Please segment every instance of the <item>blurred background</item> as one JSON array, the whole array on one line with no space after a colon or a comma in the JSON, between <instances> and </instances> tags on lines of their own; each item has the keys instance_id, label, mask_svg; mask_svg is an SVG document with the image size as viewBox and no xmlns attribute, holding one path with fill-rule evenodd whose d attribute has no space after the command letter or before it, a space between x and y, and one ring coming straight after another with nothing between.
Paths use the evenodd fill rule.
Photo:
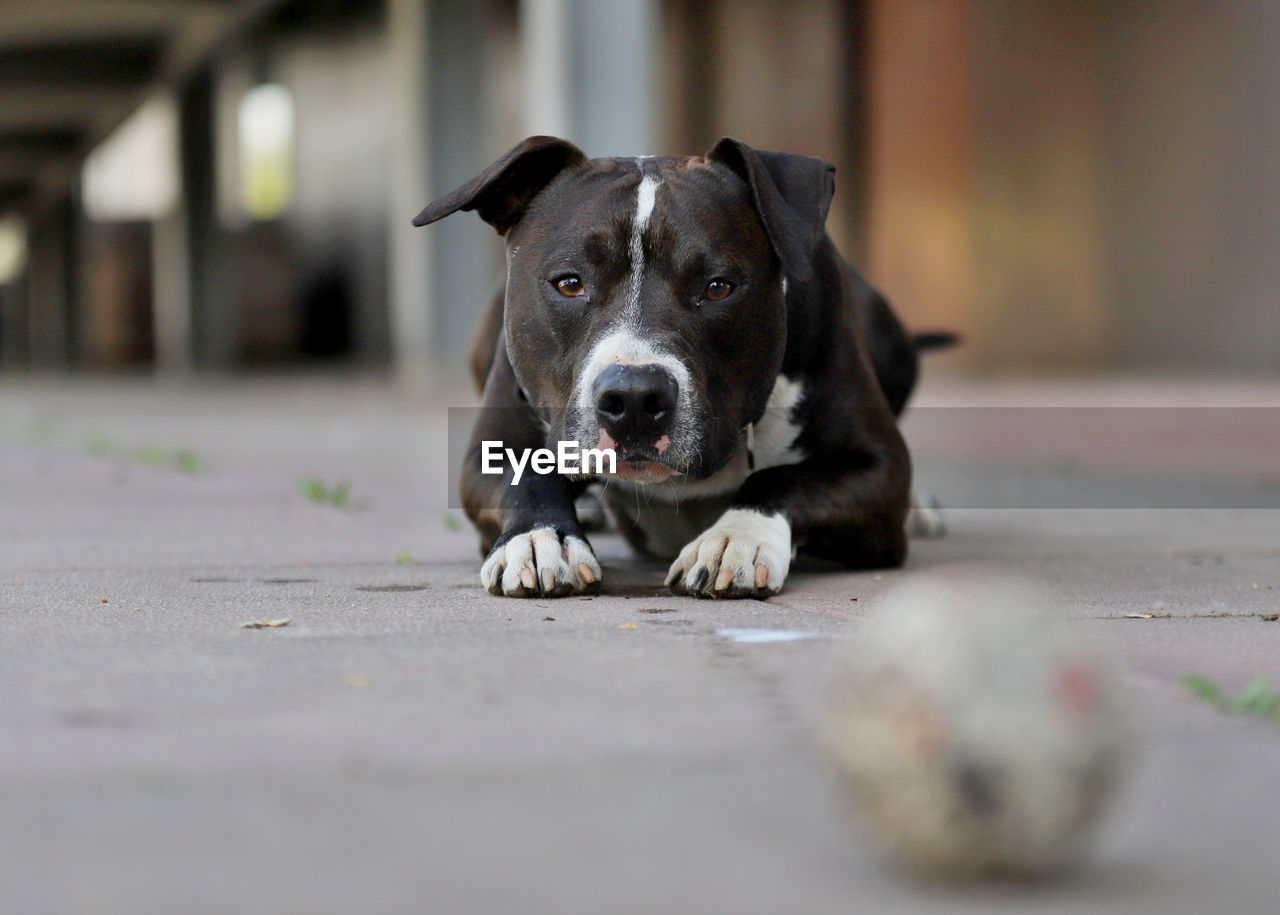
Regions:
<instances>
[{"instance_id":1,"label":"blurred background","mask_svg":"<svg viewBox=\"0 0 1280 915\"><path fill-rule=\"evenodd\" d=\"M500 239L474 216L415 231L408 221L429 199L454 188L528 133L570 137L593 156L703 152L722 134L762 147L813 154L838 164L837 197L828 226L842 249L917 327L959 329L967 345L946 357L948 369L969 373L1135 373L1255 376L1280 368L1280 62L1280 3L1187 0L488 0L3 0L0 4L0 372L232 373L328 366L461 385L465 343L500 266Z\"/></svg>"},{"instance_id":2,"label":"blurred background","mask_svg":"<svg viewBox=\"0 0 1280 915\"><path fill-rule=\"evenodd\" d=\"M0 912L833 912L837 911L1106 912L1275 912L1280 820L1280 741L1269 723L1280 699L1280 1L1265 0L0 0L0 697ZM659 587L666 567L633 556L619 533L592 533L606 588L589 602L509 602L478 588L478 539L458 509L447 463L467 442L452 420L469 411L466 342L501 272L501 239L472 213L413 230L410 219L531 132L565 135L594 156L705 152L720 135L834 161L838 191L828 224L839 245L916 329L957 329L965 345L931 357L905 426L917 485L946 507L949 536L915 542L905 570L840 573L802 561L770 602L678 600ZM833 639L875 630L899 581L946 567L974 580L1012 570L1060 597L1058 616L1118 647L1143 751L1098 844L1098 866L1058 885L1010 881L973 893L902 883L847 826L813 742ZM948 757L985 812L1002 767L967 754Z\"/></svg>"}]
</instances>

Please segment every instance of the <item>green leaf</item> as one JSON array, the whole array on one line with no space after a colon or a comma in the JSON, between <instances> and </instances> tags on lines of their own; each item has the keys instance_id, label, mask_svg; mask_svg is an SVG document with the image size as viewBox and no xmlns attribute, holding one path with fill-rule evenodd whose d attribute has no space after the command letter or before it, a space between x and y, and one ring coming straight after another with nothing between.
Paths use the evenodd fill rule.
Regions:
<instances>
[{"instance_id":1,"label":"green leaf","mask_svg":"<svg viewBox=\"0 0 1280 915\"><path fill-rule=\"evenodd\" d=\"M334 486L330 496L330 500L332 505L339 508L343 507L347 504L349 497L349 485L346 481L341 481Z\"/></svg>"},{"instance_id":2,"label":"green leaf","mask_svg":"<svg viewBox=\"0 0 1280 915\"><path fill-rule=\"evenodd\" d=\"M301 493L312 502L316 504L328 504L338 508L346 507L350 499L350 485L345 481L339 481L331 489L320 479L313 477L308 477L300 480L299 485Z\"/></svg>"},{"instance_id":3,"label":"green leaf","mask_svg":"<svg viewBox=\"0 0 1280 915\"><path fill-rule=\"evenodd\" d=\"M202 466L202 460L197 452L186 449L182 449L175 452L173 456L173 461L174 465L179 471L190 474L198 473Z\"/></svg>"},{"instance_id":4,"label":"green leaf","mask_svg":"<svg viewBox=\"0 0 1280 915\"><path fill-rule=\"evenodd\" d=\"M138 460L142 463L149 466L156 466L166 463L166 458L164 450L159 445L148 445L137 448L137 454Z\"/></svg>"},{"instance_id":5,"label":"green leaf","mask_svg":"<svg viewBox=\"0 0 1280 915\"><path fill-rule=\"evenodd\" d=\"M1236 713L1259 716L1267 716L1274 715L1280 705L1280 695L1270 685L1266 677L1258 677L1253 680L1236 696L1230 701L1230 710Z\"/></svg>"},{"instance_id":6,"label":"green leaf","mask_svg":"<svg viewBox=\"0 0 1280 915\"><path fill-rule=\"evenodd\" d=\"M320 504L326 502L328 496L327 489L323 483L317 478L303 478L299 483L299 487L302 494L307 498L314 503Z\"/></svg>"},{"instance_id":7,"label":"green leaf","mask_svg":"<svg viewBox=\"0 0 1280 915\"><path fill-rule=\"evenodd\" d=\"M1223 708L1226 704L1226 700L1218 686L1214 682L1203 676L1194 674L1185 675L1182 681L1184 686L1194 695L1201 699Z\"/></svg>"},{"instance_id":8,"label":"green leaf","mask_svg":"<svg viewBox=\"0 0 1280 915\"><path fill-rule=\"evenodd\" d=\"M105 435L100 433L96 433L87 437L84 443L84 448L85 452L93 456L100 457L105 457L111 454L114 449L111 439Z\"/></svg>"}]
</instances>

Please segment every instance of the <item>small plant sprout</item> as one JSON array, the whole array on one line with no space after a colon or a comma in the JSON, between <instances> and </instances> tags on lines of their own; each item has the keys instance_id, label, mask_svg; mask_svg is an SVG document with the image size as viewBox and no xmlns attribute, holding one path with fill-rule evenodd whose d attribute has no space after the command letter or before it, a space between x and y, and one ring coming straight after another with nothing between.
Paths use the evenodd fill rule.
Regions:
<instances>
[{"instance_id":1,"label":"small plant sprout","mask_svg":"<svg viewBox=\"0 0 1280 915\"><path fill-rule=\"evenodd\" d=\"M195 474L203 468L203 461L197 452L187 449L181 449L174 452L172 459L173 465L178 471L189 474Z\"/></svg>"},{"instance_id":2,"label":"small plant sprout","mask_svg":"<svg viewBox=\"0 0 1280 915\"><path fill-rule=\"evenodd\" d=\"M138 460L145 465L152 466L159 466L166 463L166 454L163 448L157 445L147 445L138 448L136 454Z\"/></svg>"},{"instance_id":3,"label":"small plant sprout","mask_svg":"<svg viewBox=\"0 0 1280 915\"><path fill-rule=\"evenodd\" d=\"M1201 675L1191 674L1183 678L1183 685L1194 695L1225 713L1274 719L1280 724L1280 690L1272 686L1269 680L1262 676L1256 677L1234 696L1230 696L1213 681Z\"/></svg>"},{"instance_id":4,"label":"small plant sprout","mask_svg":"<svg viewBox=\"0 0 1280 915\"><path fill-rule=\"evenodd\" d=\"M318 478L312 477L306 477L299 481L299 488L302 495L314 504L331 506L337 508L346 508L350 500L350 485L345 481L339 481L331 487Z\"/></svg>"},{"instance_id":5,"label":"small plant sprout","mask_svg":"<svg viewBox=\"0 0 1280 915\"><path fill-rule=\"evenodd\" d=\"M327 488L319 479L307 477L299 481L299 486L300 492L310 501L317 504L324 504L327 500Z\"/></svg>"},{"instance_id":6,"label":"small plant sprout","mask_svg":"<svg viewBox=\"0 0 1280 915\"><path fill-rule=\"evenodd\" d=\"M341 508L347 506L349 499L349 484L344 481L340 481L334 485L330 493L330 502L334 507Z\"/></svg>"},{"instance_id":7,"label":"small plant sprout","mask_svg":"<svg viewBox=\"0 0 1280 915\"><path fill-rule=\"evenodd\" d=\"M104 434L100 433L94 433L86 437L83 445L83 449L86 453L95 457L108 457L114 450L114 445L110 438Z\"/></svg>"}]
</instances>

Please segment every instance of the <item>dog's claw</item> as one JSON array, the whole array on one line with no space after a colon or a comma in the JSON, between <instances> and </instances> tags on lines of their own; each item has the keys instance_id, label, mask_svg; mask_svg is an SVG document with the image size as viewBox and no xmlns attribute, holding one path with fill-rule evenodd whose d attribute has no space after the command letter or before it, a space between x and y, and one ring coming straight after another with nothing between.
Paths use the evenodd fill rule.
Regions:
<instances>
[{"instance_id":1,"label":"dog's claw","mask_svg":"<svg viewBox=\"0 0 1280 915\"><path fill-rule=\"evenodd\" d=\"M746 509L734 509L725 513L718 523L684 548L668 573L665 584L677 593L701 597L730 598L764 598L776 593L784 581L789 565L791 549L790 526L784 517Z\"/></svg>"},{"instance_id":2,"label":"dog's claw","mask_svg":"<svg viewBox=\"0 0 1280 915\"><path fill-rule=\"evenodd\" d=\"M498 596L527 597L554 597L597 590L602 576L598 562L584 539L570 535L562 537L554 528L544 527L514 536L492 551L481 568L481 579L488 592Z\"/></svg>"}]
</instances>

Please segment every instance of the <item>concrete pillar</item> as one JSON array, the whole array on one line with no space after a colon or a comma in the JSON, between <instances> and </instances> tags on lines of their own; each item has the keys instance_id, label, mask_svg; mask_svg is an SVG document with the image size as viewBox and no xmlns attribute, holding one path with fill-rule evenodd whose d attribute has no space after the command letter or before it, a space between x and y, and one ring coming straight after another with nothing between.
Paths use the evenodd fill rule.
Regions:
<instances>
[{"instance_id":1,"label":"concrete pillar","mask_svg":"<svg viewBox=\"0 0 1280 915\"><path fill-rule=\"evenodd\" d=\"M434 247L433 231L413 229L409 220L428 202L433 191L429 163L430 115L429 108L429 44L427 0L387 0L388 58L392 89L390 114L392 129L390 156L391 192L388 204L388 292L393 366L400 382L411 387L425 383L430 377L431 329L430 262Z\"/></svg>"},{"instance_id":2,"label":"concrete pillar","mask_svg":"<svg viewBox=\"0 0 1280 915\"><path fill-rule=\"evenodd\" d=\"M524 131L528 136L541 134L568 138L573 132L574 126L570 115L571 91L570 58L580 49L582 41L570 31L570 7L574 0L522 0L519 15L523 92ZM573 53L566 53L565 42L571 40Z\"/></svg>"},{"instance_id":3,"label":"concrete pillar","mask_svg":"<svg viewBox=\"0 0 1280 915\"><path fill-rule=\"evenodd\" d=\"M192 368L192 299L190 261L189 230L184 206L179 205L174 212L152 223L152 314L155 364L158 372L169 374L187 373Z\"/></svg>"},{"instance_id":4,"label":"concrete pillar","mask_svg":"<svg viewBox=\"0 0 1280 915\"><path fill-rule=\"evenodd\" d=\"M590 156L657 154L657 105L659 48L657 38L660 12L658 0L616 0L607 4L591 0L523 0L520 11L527 132L557 134L580 144Z\"/></svg>"},{"instance_id":5,"label":"concrete pillar","mask_svg":"<svg viewBox=\"0 0 1280 915\"><path fill-rule=\"evenodd\" d=\"M29 237L27 315L28 349L30 364L36 368L69 368L76 360L77 298L76 276L77 238L76 228L77 214L69 197L50 208L33 228Z\"/></svg>"},{"instance_id":6,"label":"concrete pillar","mask_svg":"<svg viewBox=\"0 0 1280 915\"><path fill-rule=\"evenodd\" d=\"M188 372L192 366L192 296L190 262L190 237L183 189L179 185L178 198L170 213L151 222L151 282L153 342L155 367L158 372L167 374ZM181 163L181 152L175 131L173 154Z\"/></svg>"},{"instance_id":7,"label":"concrete pillar","mask_svg":"<svg viewBox=\"0 0 1280 915\"><path fill-rule=\"evenodd\" d=\"M409 221L428 201L461 185L488 163L485 145L486 73L484 55L487 4L466 0L388 0L388 48L394 91L389 242L389 288L393 357L398 378L409 386L464 379L466 346L490 289L500 273L499 247L493 230L472 216L460 216L423 229L414 229Z\"/></svg>"},{"instance_id":8,"label":"concrete pillar","mask_svg":"<svg viewBox=\"0 0 1280 915\"><path fill-rule=\"evenodd\" d=\"M215 177L214 77L208 69L195 75L179 94L179 156L183 200L182 213L173 223L157 228L157 259L165 258L166 285L171 291L181 282L181 271L185 270L188 301L183 304L179 290L174 304L162 317L157 313L157 346L166 349L156 357L180 362L184 336L194 367L219 369L229 367L234 357L234 326L230 312L222 233L218 222ZM176 234L185 236L185 263ZM184 331L181 314L185 309L189 324Z\"/></svg>"},{"instance_id":9,"label":"concrete pillar","mask_svg":"<svg viewBox=\"0 0 1280 915\"><path fill-rule=\"evenodd\" d=\"M389 291L394 361L399 379L410 384L431 380L462 380L466 346L492 286L501 276L500 246L493 231L473 216L448 219L425 230L412 230L408 221L425 203L465 182L488 164L489 69L484 54L490 4L473 0L388 0L388 54L393 86L392 193L389 222ZM592 155L633 155L657 152L655 111L658 0L620 0L609 4L580 0L522 0L520 38L524 83L525 133L548 133L573 139Z\"/></svg>"},{"instance_id":10,"label":"concrete pillar","mask_svg":"<svg viewBox=\"0 0 1280 915\"><path fill-rule=\"evenodd\" d=\"M28 365L28 348L29 334L26 295L28 277L25 273L10 282L0 285L0 373Z\"/></svg>"},{"instance_id":11,"label":"concrete pillar","mask_svg":"<svg viewBox=\"0 0 1280 915\"><path fill-rule=\"evenodd\" d=\"M429 132L430 183L433 197L463 185L487 164L490 156L485 144L487 63L484 54L488 4L474 0L433 0L429 3L430 73L428 78L431 125ZM480 314L502 272L501 243L493 229L471 213L442 221L428 229L411 230L432 235L430 288L432 315L432 346L438 373L448 371L452 379L465 379L465 354ZM412 217L419 207L410 207L406 215Z\"/></svg>"}]
</instances>

